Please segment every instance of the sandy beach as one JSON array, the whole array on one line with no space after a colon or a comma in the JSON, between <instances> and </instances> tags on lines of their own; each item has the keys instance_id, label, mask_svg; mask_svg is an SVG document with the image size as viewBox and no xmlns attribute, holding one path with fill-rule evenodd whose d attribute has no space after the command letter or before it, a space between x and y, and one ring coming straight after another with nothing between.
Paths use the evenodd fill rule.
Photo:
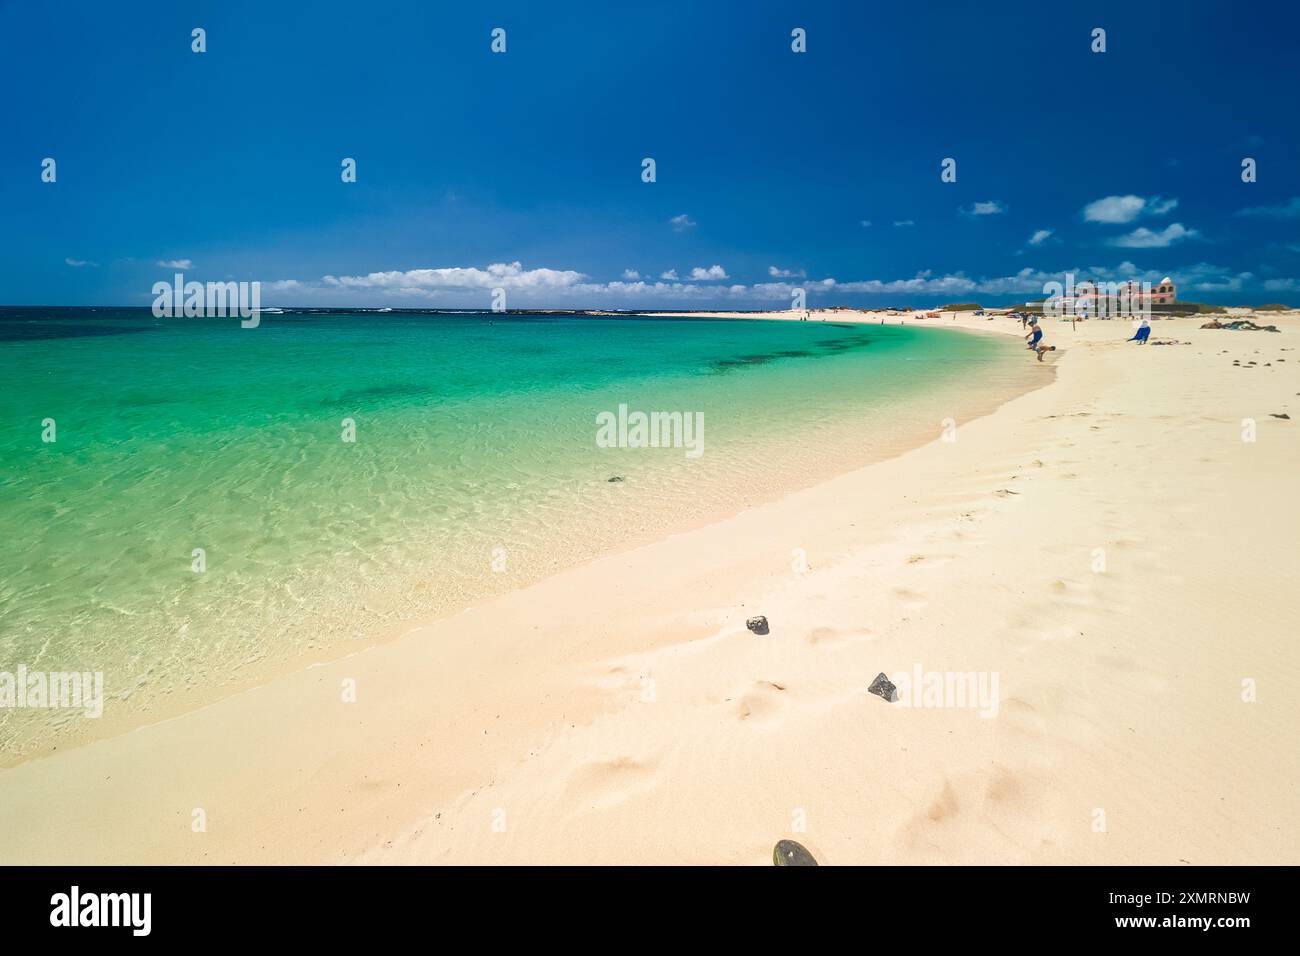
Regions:
<instances>
[{"instance_id":1,"label":"sandy beach","mask_svg":"<svg viewBox=\"0 0 1300 956\"><path fill-rule=\"evenodd\" d=\"M1260 314L1283 333L1199 329L1203 316L1153 322L1153 338L1191 344L1134 346L1128 322L1048 323L1042 385L977 420L936 424L932 443L699 529L575 568L345 658L301 671L180 717L0 771L0 861L7 863L512 863L769 864L776 839L797 838L824 864L1211 864L1300 862L1296 832L1300 661L1290 614L1300 513L1289 504L1299 463L1300 316ZM887 701L866 691L874 677L916 673L979 676L995 693L990 701ZM1019 321L947 314L925 324L1015 336ZM917 321L906 316L834 312L833 321ZM761 613L771 632L751 634L745 619Z\"/></svg>"}]
</instances>

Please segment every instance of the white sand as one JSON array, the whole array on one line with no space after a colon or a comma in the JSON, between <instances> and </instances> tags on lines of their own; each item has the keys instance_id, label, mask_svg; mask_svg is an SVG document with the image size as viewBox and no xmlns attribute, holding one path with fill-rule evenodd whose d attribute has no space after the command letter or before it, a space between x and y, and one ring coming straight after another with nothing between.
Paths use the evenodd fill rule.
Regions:
<instances>
[{"instance_id":1,"label":"white sand","mask_svg":"<svg viewBox=\"0 0 1300 956\"><path fill-rule=\"evenodd\" d=\"M767 863L777 838L798 838L824 863L1298 863L1300 652L1293 628L1300 514L1293 497L1300 458L1300 317L1267 315L1284 333L1199 330L1200 318L1153 322L1154 334L1194 343L1163 347L1126 345L1127 322L1047 323L1056 380L975 421L958 423L955 442L936 442L707 527L578 568L345 659L295 674L175 719L0 772L0 862L438 862ZM865 693L873 678L918 667L998 676L997 716L960 708L910 708ZM1019 332L1019 323L966 316L926 322ZM757 612L770 618L770 635L749 634L743 619ZM794 548L807 554L808 572L792 569ZM206 832L192 832L195 807L206 813ZM1255 421L1256 441L1242 441L1243 419ZM341 700L346 680L356 681L356 703ZM1257 701L1242 701L1246 679L1257 683Z\"/></svg>"}]
</instances>

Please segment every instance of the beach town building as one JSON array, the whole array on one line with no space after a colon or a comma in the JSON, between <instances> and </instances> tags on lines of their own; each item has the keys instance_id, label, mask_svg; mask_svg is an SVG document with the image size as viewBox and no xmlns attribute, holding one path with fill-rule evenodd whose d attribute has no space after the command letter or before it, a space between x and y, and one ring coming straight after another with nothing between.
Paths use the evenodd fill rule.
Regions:
<instances>
[{"instance_id":1,"label":"beach town building","mask_svg":"<svg viewBox=\"0 0 1300 956\"><path fill-rule=\"evenodd\" d=\"M1043 302L1044 310L1051 314L1086 315L1109 315L1148 311L1154 306L1168 306L1176 302L1176 287L1171 277L1166 276L1153 288L1150 283L1133 280L1118 283L1096 282L1086 279L1071 281L1069 276L1063 290L1058 295L1050 296Z\"/></svg>"}]
</instances>

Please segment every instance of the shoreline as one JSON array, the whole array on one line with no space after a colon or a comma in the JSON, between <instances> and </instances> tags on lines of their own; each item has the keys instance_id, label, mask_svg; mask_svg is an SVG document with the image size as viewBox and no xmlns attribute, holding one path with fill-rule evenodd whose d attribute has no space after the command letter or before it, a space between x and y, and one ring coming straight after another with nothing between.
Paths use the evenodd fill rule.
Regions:
<instances>
[{"instance_id":1,"label":"shoreline","mask_svg":"<svg viewBox=\"0 0 1300 956\"><path fill-rule=\"evenodd\" d=\"M231 673L222 683L186 685L174 690L145 689L144 703L134 700L121 707L111 697L102 717L88 725L75 720L64 723L71 733L54 735L41 746L27 749L20 755L0 753L0 769L15 766L165 721L265 685L297 671L343 659L397 639L410 632L534 584L558 572L650 544L669 535L688 533L737 514L742 505L734 501L675 515L656 524L647 524L643 510L624 506L616 523L626 526L617 541L588 549L589 553L523 574L521 579L432 611L344 628L355 633L354 640L322 642L299 652L276 655ZM824 467L815 475L794 475L789 468L777 469L778 477L765 485L746 488L743 499L751 502L776 500L790 493L872 462L895 456L929 441L935 431L929 427L894 429L884 426L866 428L865 437L871 438L872 452L855 455L856 461L835 461L833 466ZM1012 395L1034 386L1027 382L1016 386L997 377L980 382L989 394L964 395L951 411L969 418L984 414ZM372 600L379 606L399 600L401 595L383 594ZM759 315L763 318L788 319L789 312ZM961 387L952 382L942 387L956 391ZM835 427L844 431L849 418ZM874 314L863 313L871 322L875 324ZM699 492L708 487L697 482ZM361 602L369 607L371 597ZM786 448L787 458L795 454Z\"/></svg>"},{"instance_id":2,"label":"shoreline","mask_svg":"<svg viewBox=\"0 0 1300 956\"><path fill-rule=\"evenodd\" d=\"M1295 412L1294 320L1279 334L1198 330L1199 319L1161 321L1153 337L1175 336L1192 346L1123 346L1124 322L1083 322L1076 333L1048 324L1048 339L1063 345L1052 380L957 428L957 441L928 443L688 532L598 559L382 643L165 721L0 772L0 816L9 862L610 862L763 864L775 839L794 835L826 863L1293 861L1296 754L1286 743L1300 713L1294 691L1300 668L1282 608L1260 595L1283 593L1295 570L1295 519L1271 507L1297 465L1296 444L1272 413ZM919 666L1000 674L1000 716L891 706L864 691L874 676ZM1237 431L1249 411L1259 424L1248 471ZM1239 682L1252 673L1269 686L1252 705L1238 700ZM772 632L760 638L744 629L746 616L767 614ZM205 833L190 829L196 807L211 821ZM340 701L342 682L355 681L356 703ZM1090 570L1098 546L1107 554L1107 571ZM970 318L975 332L1013 325ZM803 550L809 571L792 571L793 550ZM1102 808L1108 829L1092 828Z\"/></svg>"}]
</instances>

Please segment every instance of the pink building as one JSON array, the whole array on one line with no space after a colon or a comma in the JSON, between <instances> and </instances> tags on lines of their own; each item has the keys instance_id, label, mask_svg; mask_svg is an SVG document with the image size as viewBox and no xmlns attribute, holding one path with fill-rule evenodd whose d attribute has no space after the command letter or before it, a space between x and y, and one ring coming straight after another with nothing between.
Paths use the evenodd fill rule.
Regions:
<instances>
[{"instance_id":1,"label":"pink building","mask_svg":"<svg viewBox=\"0 0 1300 956\"><path fill-rule=\"evenodd\" d=\"M1075 283L1069 276L1063 292L1047 298L1045 305L1050 312L1055 314L1100 315L1125 314L1149 308L1150 306L1172 304L1176 299L1176 288L1171 278L1167 276L1154 288L1134 280L1118 283L1096 283L1085 279Z\"/></svg>"}]
</instances>

